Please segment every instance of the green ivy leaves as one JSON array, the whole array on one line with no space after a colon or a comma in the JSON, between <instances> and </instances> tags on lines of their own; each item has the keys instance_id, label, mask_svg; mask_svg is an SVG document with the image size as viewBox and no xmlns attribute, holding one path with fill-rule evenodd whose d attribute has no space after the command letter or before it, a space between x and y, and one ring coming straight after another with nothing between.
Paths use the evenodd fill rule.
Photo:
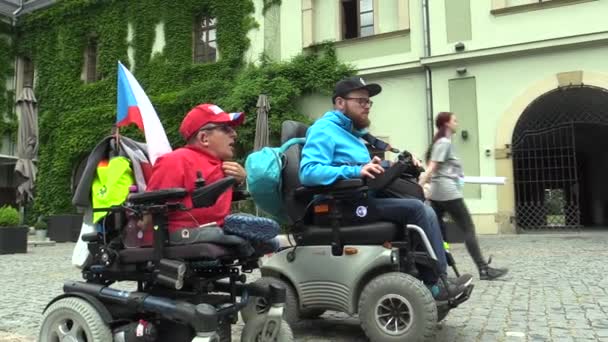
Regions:
<instances>
[{"instance_id":1,"label":"green ivy leaves","mask_svg":"<svg viewBox=\"0 0 608 342\"><path fill-rule=\"evenodd\" d=\"M287 119L309 120L297 111L295 104L300 95L316 92L329 93L337 80L353 72L350 68L338 62L330 46L324 46L314 53L299 56L288 62L275 62L264 59L260 66L244 65L243 57L250 44L246 34L257 25L253 18L254 6L251 0L133 0L129 1L107 0L73 0L58 2L48 9L26 16L18 25L17 54L32 57L37 71L36 93L40 107L40 134L39 173L35 206L37 214L67 213L75 211L71 204L72 174L77 165L102 138L110 133L115 120L116 94L116 64L119 60L129 67L128 46L134 47L134 74L152 100L174 149L184 144L178 133L178 127L185 113L198 104L206 102L216 103L228 111L246 111L247 121L239 131L238 155L241 161L251 151L255 132L256 98L263 93L270 97L272 108L269 117L272 142L277 144L281 122ZM192 51L194 18L202 14L217 17L217 38L221 59L215 63L197 64L192 63ZM81 79L86 44L91 34L98 38L98 67L102 80L86 85ZM151 56L156 24L164 22L165 44L162 54ZM144 138L135 127L128 127L120 133L139 140ZM128 23L133 27L134 38L127 42ZM264 1L265 5L280 5L280 1Z\"/></svg>"}]
</instances>

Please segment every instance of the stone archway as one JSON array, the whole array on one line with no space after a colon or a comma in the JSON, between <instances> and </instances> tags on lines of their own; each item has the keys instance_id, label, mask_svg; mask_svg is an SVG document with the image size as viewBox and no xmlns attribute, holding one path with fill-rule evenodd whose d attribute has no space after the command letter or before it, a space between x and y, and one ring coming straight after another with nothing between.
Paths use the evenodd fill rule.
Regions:
<instances>
[{"instance_id":1,"label":"stone archway","mask_svg":"<svg viewBox=\"0 0 608 342\"><path fill-rule=\"evenodd\" d=\"M522 115L532 103L543 96L556 90L574 86L591 86L599 88L608 89L608 75L599 73L577 71L557 74L534 84L514 100L510 107L506 110L498 121L495 145L496 175L507 177L508 181L506 185L498 188L497 198L498 202L498 211L497 220L499 227L499 232L513 232L517 231L515 224L516 211L515 213L516 201L512 153L512 141L516 126Z\"/></svg>"}]
</instances>

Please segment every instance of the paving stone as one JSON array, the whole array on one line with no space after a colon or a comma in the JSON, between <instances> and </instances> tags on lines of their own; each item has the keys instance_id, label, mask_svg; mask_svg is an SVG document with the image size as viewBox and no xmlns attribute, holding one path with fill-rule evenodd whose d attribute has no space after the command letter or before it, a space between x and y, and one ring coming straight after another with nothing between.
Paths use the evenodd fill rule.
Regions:
<instances>
[{"instance_id":1,"label":"paving stone","mask_svg":"<svg viewBox=\"0 0 608 342\"><path fill-rule=\"evenodd\" d=\"M490 236L478 236L484 255L492 254L497 266L509 267L510 271L503 281L478 281L475 267L463 244L452 244L452 250L461 273L472 273L475 277L475 289L470 300L451 312L437 331L436 341L462 342L481 341L608 341L608 280L604 265L608 252L605 247L608 242L608 231L596 233L534 234ZM73 243L58 243L53 246L28 246L28 254L0 255L0 324L0 341L21 342L35 341L38 331L43 309L52 298L62 293L63 281L82 279L79 270L70 265ZM296 341L325 342L367 341L357 319L341 313L327 312L321 319L308 321L293 327ZM233 339L237 341L243 326L241 321L233 327ZM116 287L123 289L132 288L133 284L125 283ZM507 336L508 331L525 334L523 336ZM248 280L252 281L260 275L255 272Z\"/></svg>"}]
</instances>

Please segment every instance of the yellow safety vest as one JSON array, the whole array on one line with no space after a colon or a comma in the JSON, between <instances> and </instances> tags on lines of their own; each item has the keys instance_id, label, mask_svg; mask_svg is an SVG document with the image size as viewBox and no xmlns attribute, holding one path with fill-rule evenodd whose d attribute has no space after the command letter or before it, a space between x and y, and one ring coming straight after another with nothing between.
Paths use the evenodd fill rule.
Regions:
<instances>
[{"instance_id":1,"label":"yellow safety vest","mask_svg":"<svg viewBox=\"0 0 608 342\"><path fill-rule=\"evenodd\" d=\"M121 204L125 201L129 193L129 187L134 184L134 177L129 159L121 156L112 158L109 162L103 159L98 165L95 179L92 184L92 208L103 208ZM93 222L97 223L102 218L106 216L108 212L93 212Z\"/></svg>"}]
</instances>

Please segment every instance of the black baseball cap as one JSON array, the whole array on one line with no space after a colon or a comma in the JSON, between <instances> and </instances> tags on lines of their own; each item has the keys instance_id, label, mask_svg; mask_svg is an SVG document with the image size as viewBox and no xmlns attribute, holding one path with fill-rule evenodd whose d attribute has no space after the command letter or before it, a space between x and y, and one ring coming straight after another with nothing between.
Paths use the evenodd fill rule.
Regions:
<instances>
[{"instance_id":1,"label":"black baseball cap","mask_svg":"<svg viewBox=\"0 0 608 342\"><path fill-rule=\"evenodd\" d=\"M380 93L382 89L380 85L373 83L366 84L362 77L358 76L354 76L352 77L346 78L336 83L333 96L332 97L332 102L335 102L336 97L343 97L352 91L361 89L365 89L369 92L369 96L372 97Z\"/></svg>"}]
</instances>

